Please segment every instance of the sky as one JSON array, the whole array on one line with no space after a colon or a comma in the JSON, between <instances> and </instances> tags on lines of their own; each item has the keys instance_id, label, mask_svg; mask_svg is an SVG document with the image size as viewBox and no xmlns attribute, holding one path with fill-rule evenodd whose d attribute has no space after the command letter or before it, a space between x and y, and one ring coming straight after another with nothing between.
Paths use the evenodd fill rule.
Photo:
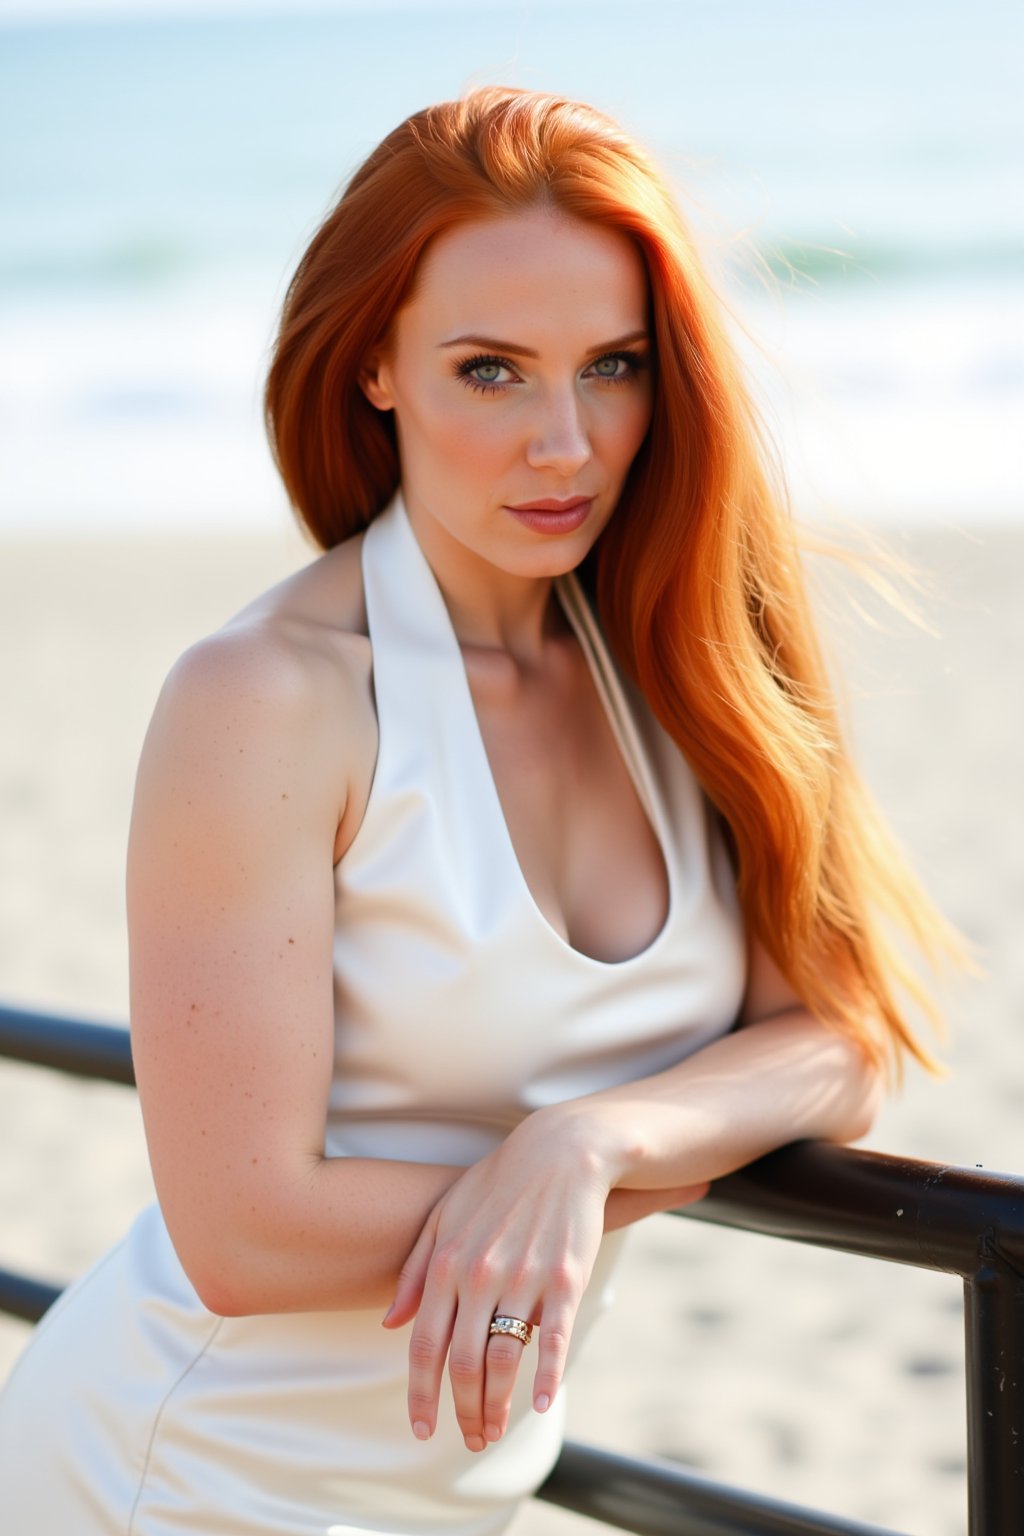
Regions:
<instances>
[{"instance_id":1,"label":"sky","mask_svg":"<svg viewBox=\"0 0 1024 1536\"><path fill-rule=\"evenodd\" d=\"M293 4L285 0L0 0L0 22L23 22L92 20L179 16L220 16L263 13L340 13L348 11L415 10L447 9L472 6L475 10L509 8L510 0L443 0L440 7L437 0L293 0ZM559 0L560 4L594 5L595 0Z\"/></svg>"}]
</instances>

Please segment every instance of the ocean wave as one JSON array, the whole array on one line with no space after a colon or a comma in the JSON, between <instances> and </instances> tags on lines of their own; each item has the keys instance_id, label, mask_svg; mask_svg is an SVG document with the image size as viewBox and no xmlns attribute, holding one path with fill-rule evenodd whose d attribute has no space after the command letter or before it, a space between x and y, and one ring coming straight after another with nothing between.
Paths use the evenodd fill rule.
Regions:
<instances>
[{"instance_id":1,"label":"ocean wave","mask_svg":"<svg viewBox=\"0 0 1024 1536\"><path fill-rule=\"evenodd\" d=\"M0 254L0 294L12 296L20 291L31 293L50 290L83 294L95 291L154 289L198 276L205 266L201 253L184 241L166 237L141 235L84 250L48 245L35 249L25 242L15 254Z\"/></svg>"},{"instance_id":2,"label":"ocean wave","mask_svg":"<svg viewBox=\"0 0 1024 1536\"><path fill-rule=\"evenodd\" d=\"M1024 241L1007 240L951 246L886 242L852 242L842 247L805 240L771 239L731 247L726 257L727 277L742 288L757 288L767 279L786 287L817 286L844 287L886 283L911 284L946 279L957 281L1019 279L1024 272ZM82 250L47 243L34 250L28 243L15 253L0 253L0 301L50 292L85 298L90 294L170 290L176 286L216 285L227 271L238 276L238 253L220 247L205 251L186 240L155 233L139 235ZM250 246L246 254L248 268L275 280L285 267L278 252L267 252L262 261Z\"/></svg>"},{"instance_id":3,"label":"ocean wave","mask_svg":"<svg viewBox=\"0 0 1024 1536\"><path fill-rule=\"evenodd\" d=\"M803 283L822 285L885 282L915 283L943 279L1020 278L1024 270L1024 241L1006 239L991 242L956 245L853 241L843 247L807 241L762 241L752 247L751 259L737 267L737 278L742 282L757 281L766 272L776 279L799 286Z\"/></svg>"}]
</instances>

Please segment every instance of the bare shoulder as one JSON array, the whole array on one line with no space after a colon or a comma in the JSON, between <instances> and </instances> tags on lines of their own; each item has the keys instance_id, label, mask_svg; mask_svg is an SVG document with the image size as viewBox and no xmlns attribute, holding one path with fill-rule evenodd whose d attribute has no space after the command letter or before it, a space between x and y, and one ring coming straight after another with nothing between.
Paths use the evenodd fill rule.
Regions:
<instances>
[{"instance_id":1,"label":"bare shoulder","mask_svg":"<svg viewBox=\"0 0 1024 1536\"><path fill-rule=\"evenodd\" d=\"M140 771L140 792L148 783L170 792L176 784L216 803L220 793L242 807L251 796L254 811L264 797L298 795L322 826L333 818L333 840L347 847L346 825L361 815L376 754L376 723L372 695L372 660L366 626L359 556L360 538L323 555L252 602L221 629L190 647L172 668L160 696L148 734Z\"/></svg>"},{"instance_id":2,"label":"bare shoulder","mask_svg":"<svg viewBox=\"0 0 1024 1536\"><path fill-rule=\"evenodd\" d=\"M358 689L369 673L370 655L359 557L362 540L357 537L319 557L252 601L215 633L194 644L179 661L168 679L173 687L197 688L239 685L245 698L253 684L270 700L300 705L308 690L334 689L350 682Z\"/></svg>"}]
</instances>

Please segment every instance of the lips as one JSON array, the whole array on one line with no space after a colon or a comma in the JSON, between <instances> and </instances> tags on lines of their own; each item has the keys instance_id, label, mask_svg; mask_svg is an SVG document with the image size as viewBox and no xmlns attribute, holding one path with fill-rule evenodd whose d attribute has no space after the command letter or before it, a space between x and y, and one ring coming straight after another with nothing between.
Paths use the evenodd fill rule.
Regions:
<instances>
[{"instance_id":1,"label":"lips","mask_svg":"<svg viewBox=\"0 0 1024 1536\"><path fill-rule=\"evenodd\" d=\"M549 498L518 504L509 504L509 510L514 512L567 513L578 507L588 503L594 498L590 496L575 496L566 499Z\"/></svg>"},{"instance_id":2,"label":"lips","mask_svg":"<svg viewBox=\"0 0 1024 1536\"><path fill-rule=\"evenodd\" d=\"M515 505L506 504L506 511L522 525L536 533L553 536L575 532L588 520L595 497L578 496L567 498L544 498L532 502Z\"/></svg>"}]
</instances>

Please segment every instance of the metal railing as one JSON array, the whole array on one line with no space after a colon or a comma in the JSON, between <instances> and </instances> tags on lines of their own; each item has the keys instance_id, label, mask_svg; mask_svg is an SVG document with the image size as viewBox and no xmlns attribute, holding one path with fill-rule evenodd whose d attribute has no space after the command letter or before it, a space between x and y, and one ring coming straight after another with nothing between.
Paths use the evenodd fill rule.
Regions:
<instances>
[{"instance_id":1,"label":"metal railing","mask_svg":"<svg viewBox=\"0 0 1024 1536\"><path fill-rule=\"evenodd\" d=\"M964 1283L966 1337L968 1536L1021 1536L1024 1531L1024 1180L806 1141L787 1147L716 1183L703 1201L678 1213L685 1217L865 1256L960 1275ZM537 1497L638 1536L894 1536L875 1527L730 1489L666 1463L635 1460L570 1441ZM0 1007L0 1057L127 1085L134 1083L128 1030ZM0 1269L0 1310L35 1321L60 1292L58 1286Z\"/></svg>"}]
</instances>

